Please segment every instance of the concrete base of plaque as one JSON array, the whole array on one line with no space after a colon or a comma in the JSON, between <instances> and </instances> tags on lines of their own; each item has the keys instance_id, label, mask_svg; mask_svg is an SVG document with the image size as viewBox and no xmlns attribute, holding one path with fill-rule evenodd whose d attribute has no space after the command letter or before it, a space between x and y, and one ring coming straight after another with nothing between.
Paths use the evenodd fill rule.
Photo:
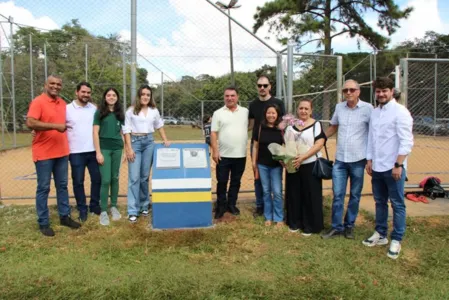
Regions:
<instances>
[{"instance_id":1,"label":"concrete base of plaque","mask_svg":"<svg viewBox=\"0 0 449 300\"><path fill-rule=\"evenodd\" d=\"M155 162L152 173L152 228L156 230L166 229L205 228L213 226L212 215L211 176L209 154L209 146L205 144L173 144L166 148L161 145L156 145L153 161Z\"/></svg>"}]
</instances>

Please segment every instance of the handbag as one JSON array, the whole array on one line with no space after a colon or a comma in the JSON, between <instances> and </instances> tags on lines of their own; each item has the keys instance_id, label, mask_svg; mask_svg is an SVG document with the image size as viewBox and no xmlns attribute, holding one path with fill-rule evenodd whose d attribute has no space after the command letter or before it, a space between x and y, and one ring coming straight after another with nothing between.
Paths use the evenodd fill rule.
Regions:
<instances>
[{"instance_id":1,"label":"handbag","mask_svg":"<svg viewBox=\"0 0 449 300\"><path fill-rule=\"evenodd\" d=\"M328 180L328 179L332 179L332 175L333 161L330 161L329 159L327 147L327 142L326 140L324 146L325 148L326 158L320 157L316 154L316 160L312 171L312 175L318 178ZM315 138L315 125L314 123L313 131L313 135Z\"/></svg>"}]
</instances>

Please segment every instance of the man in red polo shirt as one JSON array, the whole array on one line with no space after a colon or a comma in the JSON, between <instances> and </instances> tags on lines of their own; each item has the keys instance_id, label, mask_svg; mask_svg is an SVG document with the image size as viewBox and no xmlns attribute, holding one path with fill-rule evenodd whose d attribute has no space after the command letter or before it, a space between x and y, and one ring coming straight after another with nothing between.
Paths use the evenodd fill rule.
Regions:
<instances>
[{"instance_id":1,"label":"man in red polo shirt","mask_svg":"<svg viewBox=\"0 0 449 300\"><path fill-rule=\"evenodd\" d=\"M26 125L37 133L32 142L32 156L35 164L37 177L36 206L39 227L42 234L46 236L54 236L55 234L49 224L48 195L50 190L51 176L53 174L55 184L57 193L57 206L61 225L76 229L81 225L70 218L70 210L67 187L68 179L68 164L69 146L66 131L67 127L66 122L66 103L58 96L62 87L62 79L56 76L50 75L44 85L45 91L31 102L27 116Z\"/></svg>"}]
</instances>

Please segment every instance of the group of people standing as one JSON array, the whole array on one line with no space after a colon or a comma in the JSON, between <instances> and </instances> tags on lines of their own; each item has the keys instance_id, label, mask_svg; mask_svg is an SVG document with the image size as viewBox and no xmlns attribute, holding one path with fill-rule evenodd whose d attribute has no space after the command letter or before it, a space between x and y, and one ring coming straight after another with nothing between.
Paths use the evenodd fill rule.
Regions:
<instances>
[{"instance_id":1,"label":"group of people standing","mask_svg":"<svg viewBox=\"0 0 449 300\"><path fill-rule=\"evenodd\" d=\"M240 212L236 205L241 179L245 168L246 158L247 130L252 130L250 151L255 181L256 207L255 216L265 216L265 226L271 226L274 222L277 227L288 226L291 232L300 232L305 236L320 233L324 228L323 213L322 180L311 174L317 158L322 157L321 150L328 138L337 133L337 146L336 159L332 174L333 203L332 208L332 228L321 236L325 239L343 236L354 240L354 227L358 212L365 171L372 177L372 186L376 209L376 232L362 243L369 247L388 244L388 202L389 198L393 209L393 228L390 247L387 253L388 257L395 259L399 256L405 225L404 181L406 177L407 159L413 145L412 118L408 110L394 99L394 83L390 78L382 77L373 82L376 94L377 108L359 99L360 87L356 81L350 79L344 83L343 92L346 101L337 104L329 127L325 131L323 125L312 117L313 102L307 98L299 101L296 114L300 122L281 129L279 125L285 112L283 102L270 95L271 85L268 77L262 76L257 79L258 98L251 102L248 109L238 105L238 91L232 87L226 89L224 93L225 106L213 113L211 129L211 143L213 158L216 163L217 193L216 219L220 219L226 211L237 216ZM285 174L285 210L282 188L283 163L273 159L268 147L270 143L284 144L283 135L287 132L293 133L298 148L303 150L293 161L296 172ZM348 179L350 183L349 201L343 223L344 204Z\"/></svg>"},{"instance_id":2,"label":"group of people standing","mask_svg":"<svg viewBox=\"0 0 449 300\"><path fill-rule=\"evenodd\" d=\"M140 215L147 216L150 202L148 187L154 147L153 132L158 130L166 146L170 145L163 128L163 121L153 99L151 86L143 85L138 91L138 100L124 112L118 91L112 87L106 89L98 107L91 102L92 86L87 82L80 82L75 90L76 99L68 104L59 97L62 86L62 79L53 75L47 78L44 87L44 92L30 103L26 124L34 133L32 145L32 153L37 176L36 207L40 231L46 236L55 236L54 232L50 225L48 208L47 204L52 174L56 187L58 212L61 225L76 229L87 220L89 213L99 215L101 225L109 225L108 203L110 198L110 207L109 212L113 221L121 219L121 215L117 207L117 202L119 187L119 175L124 147L128 164L128 218L131 223L135 222ZM72 219L68 196L68 165L70 161L73 189L79 213L78 222ZM86 167L91 179L90 203L87 207L84 183Z\"/></svg>"}]
</instances>

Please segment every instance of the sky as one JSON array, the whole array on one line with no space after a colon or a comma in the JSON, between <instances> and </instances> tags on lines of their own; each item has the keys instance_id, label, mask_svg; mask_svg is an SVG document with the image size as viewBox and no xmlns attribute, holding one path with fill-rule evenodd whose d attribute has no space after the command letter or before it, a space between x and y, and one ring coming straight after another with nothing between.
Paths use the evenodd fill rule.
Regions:
<instances>
[{"instance_id":1,"label":"sky","mask_svg":"<svg viewBox=\"0 0 449 300\"><path fill-rule=\"evenodd\" d=\"M179 80L182 75L196 76L202 74L217 76L230 72L228 24L226 16L215 8L205 0L137 0L137 46L139 54L138 63L149 71L149 83L160 83L161 75L158 69L163 71L165 80ZM106 36L117 32L123 40L130 40L130 27L131 1L117 0L66 0L62 1L46 0L0 0L0 19L1 23L0 34L2 47L8 47L6 36L9 32L9 25L4 17L12 16L15 23L46 29L56 29L73 19L78 19L82 26L93 34ZM401 27L391 37L391 47L405 40L423 37L426 31L432 30L444 34L449 34L449 0L397 0L396 2L401 8L412 6L414 10L409 18L400 22ZM234 66L236 71L252 71L266 64L275 65L276 61L274 53L236 24L232 24L234 59ZM257 8L270 0L240 0L241 7L231 11L232 16L245 27L251 30L254 23L253 16ZM359 50L356 40L343 35L333 40L333 52L373 51L365 42L361 42ZM276 36L268 33L266 25L257 32L257 36L276 50L285 48L276 42ZM375 14L368 14L364 17L368 24L375 26L377 21ZM301 51L310 52L317 50L316 44L310 44Z\"/></svg>"}]
</instances>

